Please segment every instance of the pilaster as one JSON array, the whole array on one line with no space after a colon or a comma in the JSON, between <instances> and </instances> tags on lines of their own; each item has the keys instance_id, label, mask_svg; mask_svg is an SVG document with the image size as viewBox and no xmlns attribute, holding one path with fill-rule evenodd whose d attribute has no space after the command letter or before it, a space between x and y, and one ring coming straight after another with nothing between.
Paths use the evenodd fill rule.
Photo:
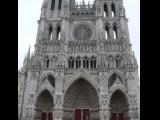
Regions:
<instances>
[{"instance_id":1,"label":"pilaster","mask_svg":"<svg viewBox=\"0 0 160 120\"><path fill-rule=\"evenodd\" d=\"M111 10L111 3L107 3L108 13L108 17L111 18L112 17L111 13L112 15Z\"/></svg>"},{"instance_id":2,"label":"pilaster","mask_svg":"<svg viewBox=\"0 0 160 120\"><path fill-rule=\"evenodd\" d=\"M63 96L61 95L55 95L55 96L54 100L55 98L54 106L54 120L62 120L63 118Z\"/></svg>"},{"instance_id":3,"label":"pilaster","mask_svg":"<svg viewBox=\"0 0 160 120\"><path fill-rule=\"evenodd\" d=\"M101 94L100 97L100 120L109 120L110 118L110 109L108 103L108 96L106 94L104 95Z\"/></svg>"}]
</instances>

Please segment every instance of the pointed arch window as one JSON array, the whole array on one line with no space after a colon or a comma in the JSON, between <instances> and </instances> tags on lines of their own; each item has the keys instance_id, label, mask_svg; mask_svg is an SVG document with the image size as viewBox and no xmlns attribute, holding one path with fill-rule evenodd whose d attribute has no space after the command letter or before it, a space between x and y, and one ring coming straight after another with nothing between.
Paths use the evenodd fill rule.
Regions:
<instances>
[{"instance_id":1,"label":"pointed arch window","mask_svg":"<svg viewBox=\"0 0 160 120\"><path fill-rule=\"evenodd\" d=\"M76 59L76 69L80 68L81 64L81 61L79 55Z\"/></svg>"},{"instance_id":2,"label":"pointed arch window","mask_svg":"<svg viewBox=\"0 0 160 120\"><path fill-rule=\"evenodd\" d=\"M49 66L49 59L47 59L46 67L48 68Z\"/></svg>"},{"instance_id":3,"label":"pointed arch window","mask_svg":"<svg viewBox=\"0 0 160 120\"><path fill-rule=\"evenodd\" d=\"M96 67L96 57L94 56L92 56L90 61L90 65L91 69L95 69Z\"/></svg>"},{"instance_id":4,"label":"pointed arch window","mask_svg":"<svg viewBox=\"0 0 160 120\"><path fill-rule=\"evenodd\" d=\"M57 28L57 40L60 40L61 34L61 29L59 25Z\"/></svg>"},{"instance_id":5,"label":"pointed arch window","mask_svg":"<svg viewBox=\"0 0 160 120\"><path fill-rule=\"evenodd\" d=\"M115 12L115 4L113 2L111 5L111 13L112 17L115 17L116 13Z\"/></svg>"},{"instance_id":6,"label":"pointed arch window","mask_svg":"<svg viewBox=\"0 0 160 120\"><path fill-rule=\"evenodd\" d=\"M108 25L106 25L105 30L105 38L108 39L109 39L109 29Z\"/></svg>"},{"instance_id":7,"label":"pointed arch window","mask_svg":"<svg viewBox=\"0 0 160 120\"><path fill-rule=\"evenodd\" d=\"M113 35L114 39L118 39L117 30L117 28L114 24L113 29Z\"/></svg>"},{"instance_id":8,"label":"pointed arch window","mask_svg":"<svg viewBox=\"0 0 160 120\"><path fill-rule=\"evenodd\" d=\"M106 4L104 4L104 17L108 17L108 8Z\"/></svg>"},{"instance_id":9,"label":"pointed arch window","mask_svg":"<svg viewBox=\"0 0 160 120\"><path fill-rule=\"evenodd\" d=\"M55 6L55 0L52 0L51 3L51 10L54 10Z\"/></svg>"},{"instance_id":10,"label":"pointed arch window","mask_svg":"<svg viewBox=\"0 0 160 120\"><path fill-rule=\"evenodd\" d=\"M89 61L87 56L86 55L83 59L83 68L84 68L88 69L89 67Z\"/></svg>"},{"instance_id":11,"label":"pointed arch window","mask_svg":"<svg viewBox=\"0 0 160 120\"><path fill-rule=\"evenodd\" d=\"M69 69L74 69L74 58L71 56L68 61L68 65Z\"/></svg>"},{"instance_id":12,"label":"pointed arch window","mask_svg":"<svg viewBox=\"0 0 160 120\"><path fill-rule=\"evenodd\" d=\"M50 60L49 62L49 58L50 57L46 56L45 61L45 67L48 68L49 68L49 64Z\"/></svg>"},{"instance_id":13,"label":"pointed arch window","mask_svg":"<svg viewBox=\"0 0 160 120\"><path fill-rule=\"evenodd\" d=\"M58 10L62 10L61 9L62 0L59 0L58 9Z\"/></svg>"},{"instance_id":14,"label":"pointed arch window","mask_svg":"<svg viewBox=\"0 0 160 120\"><path fill-rule=\"evenodd\" d=\"M118 54L116 57L116 67L119 68L120 66L120 56Z\"/></svg>"}]
</instances>

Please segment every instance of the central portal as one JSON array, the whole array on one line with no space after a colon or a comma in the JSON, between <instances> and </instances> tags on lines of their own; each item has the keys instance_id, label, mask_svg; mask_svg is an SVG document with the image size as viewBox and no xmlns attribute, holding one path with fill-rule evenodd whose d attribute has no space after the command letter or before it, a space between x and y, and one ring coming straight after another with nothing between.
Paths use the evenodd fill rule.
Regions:
<instances>
[{"instance_id":1,"label":"central portal","mask_svg":"<svg viewBox=\"0 0 160 120\"><path fill-rule=\"evenodd\" d=\"M99 99L98 94L95 88L86 80L82 78L80 78L74 82L68 89L65 94L64 99L64 119L67 120L99 120Z\"/></svg>"}]
</instances>

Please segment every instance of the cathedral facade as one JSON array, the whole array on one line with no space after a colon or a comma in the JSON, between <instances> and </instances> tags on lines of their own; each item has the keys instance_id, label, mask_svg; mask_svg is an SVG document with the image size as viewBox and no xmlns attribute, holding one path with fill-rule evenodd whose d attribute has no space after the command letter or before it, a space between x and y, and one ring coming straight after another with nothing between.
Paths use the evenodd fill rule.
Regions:
<instances>
[{"instance_id":1,"label":"cathedral facade","mask_svg":"<svg viewBox=\"0 0 160 120\"><path fill-rule=\"evenodd\" d=\"M130 42L128 26L128 20L125 14L125 9L123 5L123 0L97 0L92 3L83 1L79 4L74 0L44 0L42 5L40 18L38 22L37 36L34 51L31 55L30 48L24 60L22 68L18 72L18 119L21 120L140 120L140 104L138 68L137 62Z\"/></svg>"}]
</instances>

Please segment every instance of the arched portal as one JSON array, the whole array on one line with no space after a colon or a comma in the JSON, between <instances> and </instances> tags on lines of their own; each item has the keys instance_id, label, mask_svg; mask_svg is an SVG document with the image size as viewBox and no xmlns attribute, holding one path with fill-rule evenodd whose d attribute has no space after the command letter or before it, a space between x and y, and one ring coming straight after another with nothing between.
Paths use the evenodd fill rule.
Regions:
<instances>
[{"instance_id":1,"label":"arched portal","mask_svg":"<svg viewBox=\"0 0 160 120\"><path fill-rule=\"evenodd\" d=\"M127 108L129 107L128 100L122 91L118 90L116 90L112 95L110 99L110 109L111 115L110 120L128 120L128 114L127 114L129 109Z\"/></svg>"},{"instance_id":2,"label":"arched portal","mask_svg":"<svg viewBox=\"0 0 160 120\"><path fill-rule=\"evenodd\" d=\"M35 109L35 114L34 119L37 120L53 120L53 114L52 116L54 105L53 99L51 93L47 90L43 90L45 91L42 91L39 95L36 100Z\"/></svg>"},{"instance_id":3,"label":"arched portal","mask_svg":"<svg viewBox=\"0 0 160 120\"><path fill-rule=\"evenodd\" d=\"M99 99L98 94L95 88L87 81L83 78L80 78L74 82L67 90L64 97L64 119L67 120L99 120L99 110L100 106L99 103Z\"/></svg>"}]
</instances>

